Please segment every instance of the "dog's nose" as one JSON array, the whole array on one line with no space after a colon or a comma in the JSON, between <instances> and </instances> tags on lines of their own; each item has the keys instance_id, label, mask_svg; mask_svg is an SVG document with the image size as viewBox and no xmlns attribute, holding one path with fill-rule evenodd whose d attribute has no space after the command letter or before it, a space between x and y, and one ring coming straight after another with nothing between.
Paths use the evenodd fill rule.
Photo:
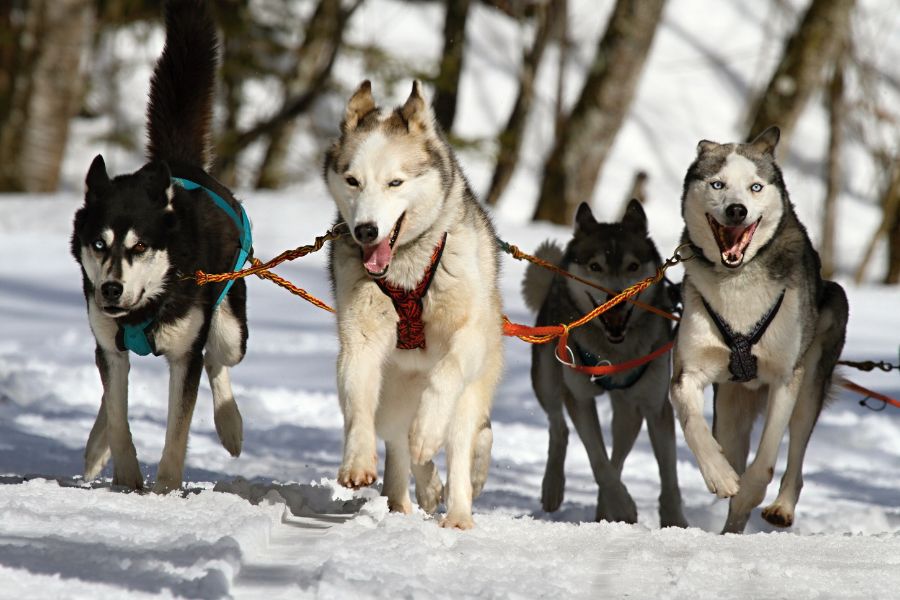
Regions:
<instances>
[{"instance_id":1,"label":"dog's nose","mask_svg":"<svg viewBox=\"0 0 900 600\"><path fill-rule=\"evenodd\" d=\"M726 207L725 212L727 218L732 225L737 225L743 222L746 217L748 212L746 207L742 204L731 204Z\"/></svg>"},{"instance_id":2,"label":"dog's nose","mask_svg":"<svg viewBox=\"0 0 900 600\"><path fill-rule=\"evenodd\" d=\"M104 299L111 301L117 301L121 296L123 292L123 285L117 282L109 281L111 282L106 282L101 285L101 293Z\"/></svg>"},{"instance_id":3,"label":"dog's nose","mask_svg":"<svg viewBox=\"0 0 900 600\"><path fill-rule=\"evenodd\" d=\"M356 226L354 230L355 236L359 243L364 244L368 244L374 241L378 236L378 227L373 223L364 223Z\"/></svg>"}]
</instances>

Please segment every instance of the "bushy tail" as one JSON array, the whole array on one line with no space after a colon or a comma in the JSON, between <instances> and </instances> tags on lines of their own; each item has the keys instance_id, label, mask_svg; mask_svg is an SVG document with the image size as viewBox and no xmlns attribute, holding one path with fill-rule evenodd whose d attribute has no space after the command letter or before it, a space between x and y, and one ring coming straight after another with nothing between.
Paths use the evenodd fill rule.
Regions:
<instances>
[{"instance_id":1,"label":"bushy tail","mask_svg":"<svg viewBox=\"0 0 900 600\"><path fill-rule=\"evenodd\" d=\"M539 310L547 296L554 276L553 272L530 262L526 270L522 285L522 292L526 305L535 312ZM564 251L555 243L549 240L542 243L533 254L537 257L556 265L561 263Z\"/></svg>"},{"instance_id":2,"label":"bushy tail","mask_svg":"<svg viewBox=\"0 0 900 600\"><path fill-rule=\"evenodd\" d=\"M215 24L205 0L169 0L165 7L166 38L163 52L156 65L151 82L148 110L148 159L153 160L172 160L207 169L210 158L209 140L218 49Z\"/></svg>"}]
</instances>

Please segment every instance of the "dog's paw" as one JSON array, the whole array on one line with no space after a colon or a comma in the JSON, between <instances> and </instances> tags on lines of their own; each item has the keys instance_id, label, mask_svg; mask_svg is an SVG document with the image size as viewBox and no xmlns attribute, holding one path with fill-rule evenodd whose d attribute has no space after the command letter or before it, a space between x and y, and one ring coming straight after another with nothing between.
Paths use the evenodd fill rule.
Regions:
<instances>
[{"instance_id":1,"label":"dog's paw","mask_svg":"<svg viewBox=\"0 0 900 600\"><path fill-rule=\"evenodd\" d=\"M143 478L136 460L132 465L114 465L114 473L112 483L113 486L123 487L134 490L139 490L143 489Z\"/></svg>"},{"instance_id":2,"label":"dog's paw","mask_svg":"<svg viewBox=\"0 0 900 600\"><path fill-rule=\"evenodd\" d=\"M710 437L710 446L707 451L697 454L697 459L700 470L709 491L721 498L729 498L735 496L740 491L740 478L725 457L719 444Z\"/></svg>"},{"instance_id":3,"label":"dog's paw","mask_svg":"<svg viewBox=\"0 0 900 600\"><path fill-rule=\"evenodd\" d=\"M423 465L432 459L438 452L443 442L443 437L439 428L429 424L423 423L422 417L417 417L413 423L409 435L410 455L412 464Z\"/></svg>"},{"instance_id":4,"label":"dog's paw","mask_svg":"<svg viewBox=\"0 0 900 600\"><path fill-rule=\"evenodd\" d=\"M433 514L437 511L443 495L443 485L436 471L432 466L433 474L430 481L421 484L417 478L415 491L417 503L422 510L429 514Z\"/></svg>"},{"instance_id":5,"label":"dog's paw","mask_svg":"<svg viewBox=\"0 0 900 600\"><path fill-rule=\"evenodd\" d=\"M234 457L238 457L242 449L242 417L235 402L226 403L216 408L214 412L214 417L215 427L219 438L224 448Z\"/></svg>"},{"instance_id":6,"label":"dog's paw","mask_svg":"<svg viewBox=\"0 0 900 600\"><path fill-rule=\"evenodd\" d=\"M155 494L164 495L181 488L181 481L175 481L168 478L159 477L152 487L152 492Z\"/></svg>"},{"instance_id":7,"label":"dog's paw","mask_svg":"<svg viewBox=\"0 0 900 600\"><path fill-rule=\"evenodd\" d=\"M388 496L388 507L390 512L393 512L405 514L410 514L412 511L412 506L410 501L408 497L404 499L400 500L393 500Z\"/></svg>"},{"instance_id":8,"label":"dog's paw","mask_svg":"<svg viewBox=\"0 0 900 600\"><path fill-rule=\"evenodd\" d=\"M597 521L621 522L632 524L637 523L637 510L636 505L626 488L620 481L613 484L603 485L599 491L596 517Z\"/></svg>"},{"instance_id":9,"label":"dog's paw","mask_svg":"<svg viewBox=\"0 0 900 600\"><path fill-rule=\"evenodd\" d=\"M762 512L762 517L771 524L777 527L787 528L793 526L794 516L794 511L776 502L766 507Z\"/></svg>"},{"instance_id":10,"label":"dog's paw","mask_svg":"<svg viewBox=\"0 0 900 600\"><path fill-rule=\"evenodd\" d=\"M552 471L548 469L545 473L542 484L542 490L541 499L542 509L546 512L554 512L559 509L564 499L565 477L562 470L554 470Z\"/></svg>"},{"instance_id":11,"label":"dog's paw","mask_svg":"<svg viewBox=\"0 0 900 600\"><path fill-rule=\"evenodd\" d=\"M460 514L449 513L440 521L440 526L443 528L453 528L463 530L468 530L474 528L474 521L470 513Z\"/></svg>"},{"instance_id":12,"label":"dog's paw","mask_svg":"<svg viewBox=\"0 0 900 600\"><path fill-rule=\"evenodd\" d=\"M369 486L377 480L376 457L372 455L371 459L367 460L356 458L342 464L338 473L338 481L340 485L349 488L357 489Z\"/></svg>"}]
</instances>

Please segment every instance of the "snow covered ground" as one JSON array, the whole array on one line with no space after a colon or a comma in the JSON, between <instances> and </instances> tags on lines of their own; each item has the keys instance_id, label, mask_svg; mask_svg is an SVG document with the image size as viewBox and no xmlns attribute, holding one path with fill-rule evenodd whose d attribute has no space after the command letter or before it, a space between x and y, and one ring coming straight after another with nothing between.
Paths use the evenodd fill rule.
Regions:
<instances>
[{"instance_id":1,"label":"snow covered ground","mask_svg":"<svg viewBox=\"0 0 900 600\"><path fill-rule=\"evenodd\" d=\"M101 397L77 267L67 251L72 216L80 201L81 178L92 155L108 149L93 142L95 124L80 123L68 152L63 193L45 197L0 196L0 425L0 598L195 597L379 597L896 598L900 580L900 409L871 412L843 391L823 415L810 444L796 526L777 533L755 513L744 536L719 536L727 505L708 494L694 460L678 432L678 468L690 530L658 530L658 477L648 439L643 433L625 465L624 480L638 504L638 525L592 524L596 494L586 455L573 431L567 462L567 498L558 514L541 513L539 499L547 443L546 420L529 387L529 347L517 340L506 341L506 371L492 414L495 439L490 479L475 507L476 528L470 532L445 531L423 514L391 515L375 488L352 493L334 484L341 451L341 420L333 381L337 344L332 317L264 281L249 281L250 340L247 358L232 373L245 428L244 453L232 460L217 442L205 379L192 426L184 494L162 496L117 493L106 480L87 485L78 479L83 448ZM614 217L635 168L651 170L649 219L661 252L671 252L679 233L678 198L682 175L701 136L724 141L737 138L746 94L768 73L778 49L764 44L764 27L779 35L791 25L762 8L766 3L708 3L679 0L669 6L635 104L593 201L602 218ZM528 33L478 7L458 120L461 135L487 136L503 125L513 94L519 41ZM318 180L275 193L242 193L254 225L257 256L265 258L307 242L327 228L334 210ZM535 195L535 178L549 134L552 72L542 72L542 94L522 166L496 214L500 236L529 250L545 237L565 238L565 229L524 224ZM426 68L439 51L440 10L384 0L370 0L354 20L353 41L412 48ZM898 289L844 282L852 304L845 358L897 361L900 326ZM164 437L166 368L160 359L134 357L131 374L130 419L139 458L147 477L153 480ZM821 185L822 112L816 108L802 121L786 164L787 184L814 237ZM852 151L853 178L841 196L840 248L844 273L854 265L878 215L870 202L876 181L864 158ZM883 10L891 2L864 2L862 15L878 25L865 43L884 48L882 60L897 56L897 13ZM573 66L572 92L605 16L576 1L573 34L580 49ZM322 253L279 268L279 273L327 299L329 292ZM524 265L507 258L502 281L506 313L516 322L531 320L518 294ZM858 383L900 397L898 373L844 373ZM469 151L462 160L477 189L485 187L491 162ZM140 117L147 70L136 69L130 109ZM363 75L351 59L343 59L338 71L350 86ZM138 166L140 157L119 154L109 167L119 173ZM311 143L301 142L296 153L316 162ZM602 397L597 402L607 432L611 415ZM158 46L141 50L142 59L155 56Z\"/></svg>"}]
</instances>

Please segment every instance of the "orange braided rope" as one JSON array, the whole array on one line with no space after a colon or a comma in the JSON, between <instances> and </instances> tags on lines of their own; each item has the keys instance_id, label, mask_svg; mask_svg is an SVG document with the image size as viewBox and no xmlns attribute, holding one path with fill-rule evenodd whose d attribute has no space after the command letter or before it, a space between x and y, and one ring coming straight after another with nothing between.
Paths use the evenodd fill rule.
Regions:
<instances>
[{"instance_id":1,"label":"orange braided rope","mask_svg":"<svg viewBox=\"0 0 900 600\"><path fill-rule=\"evenodd\" d=\"M512 256L515 260L525 260L561 275L593 288L597 289L611 295L616 293L600 285L571 273L552 263L544 260L532 255L525 253L517 246L503 241L498 238L498 242L503 250ZM679 317L649 304L640 301L632 297L628 297L626 300L642 309L673 321L678 322Z\"/></svg>"}]
</instances>

